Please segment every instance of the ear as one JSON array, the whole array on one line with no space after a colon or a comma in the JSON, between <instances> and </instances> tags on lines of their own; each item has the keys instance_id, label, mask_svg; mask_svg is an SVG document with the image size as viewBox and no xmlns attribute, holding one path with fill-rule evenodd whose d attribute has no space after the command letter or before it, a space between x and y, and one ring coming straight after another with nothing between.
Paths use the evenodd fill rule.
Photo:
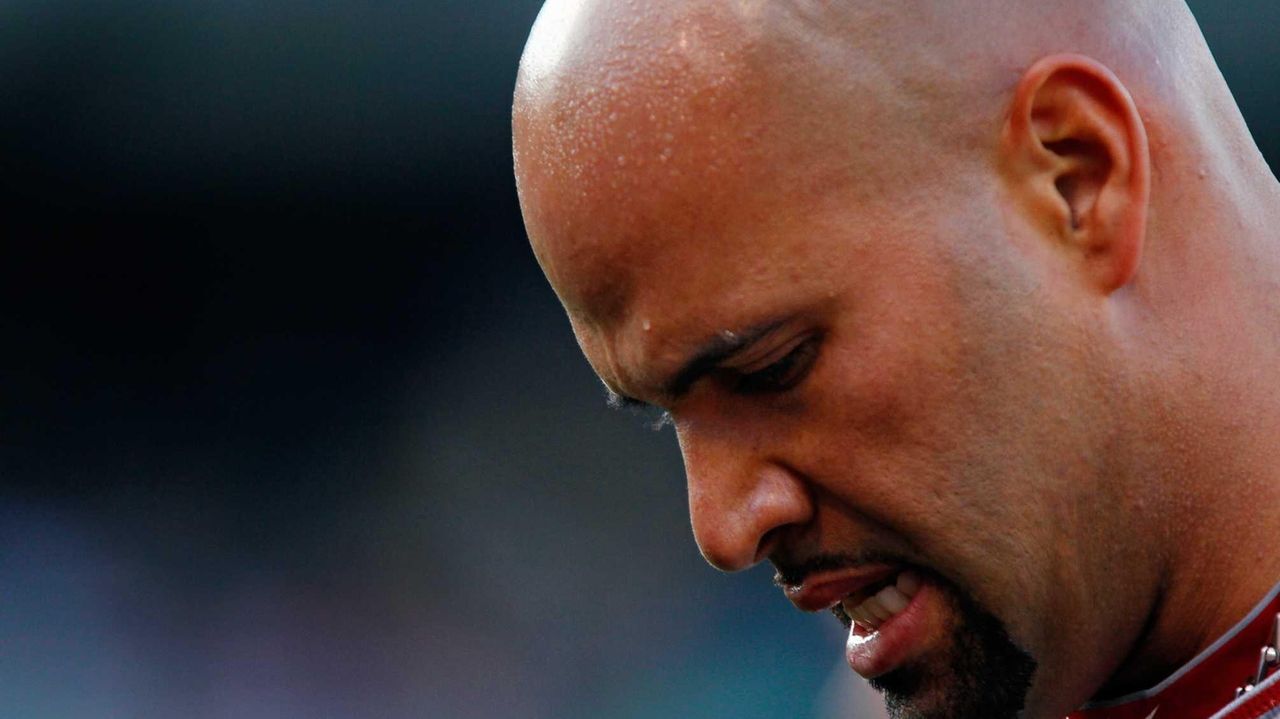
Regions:
<instances>
[{"instance_id":1,"label":"ear","mask_svg":"<svg viewBox=\"0 0 1280 719\"><path fill-rule=\"evenodd\" d=\"M1150 158L1146 130L1130 93L1109 69L1089 58L1077 55L1054 55L1040 60L1027 71L1017 88L1001 140L1002 172L1016 201L1048 236L1062 243L1093 285L1108 295L1128 283L1137 269L1145 236L1150 190Z\"/></svg>"}]
</instances>

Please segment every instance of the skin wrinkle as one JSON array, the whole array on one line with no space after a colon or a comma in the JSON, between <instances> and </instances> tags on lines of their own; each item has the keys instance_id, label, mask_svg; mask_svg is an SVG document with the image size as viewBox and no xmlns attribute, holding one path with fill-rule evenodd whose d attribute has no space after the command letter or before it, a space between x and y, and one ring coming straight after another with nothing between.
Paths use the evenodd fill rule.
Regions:
<instances>
[{"instance_id":1,"label":"skin wrinkle","mask_svg":"<svg viewBox=\"0 0 1280 719\"><path fill-rule=\"evenodd\" d=\"M535 254L562 300L584 353L607 384L644 400L706 338L794 310L825 337L811 373L783 397L738 397L709 379L670 407L686 462L695 535L708 561L727 569L742 569L767 548L776 561L881 552L928 567L992 615L1055 681L1034 683L1026 716L1061 716L1086 698L1150 686L1232 624L1280 574L1234 548L1280 523L1280 492L1271 463L1280 426L1280 325L1274 228L1280 223L1280 195L1186 7L1160 0L869 3L552 0L543 18L568 17L562 29L538 22L518 84L513 122L518 190ZM1061 51L1083 54L1115 74L1057 59L1049 89L1035 97L1052 111L1029 129L1008 133L1028 67ZM945 673L928 672L923 706L945 695ZM1128 114L1135 107L1148 139L1144 153ZM1256 496L1240 522L1239 494ZM1149 166L1149 196L1137 170Z\"/></svg>"}]
</instances>

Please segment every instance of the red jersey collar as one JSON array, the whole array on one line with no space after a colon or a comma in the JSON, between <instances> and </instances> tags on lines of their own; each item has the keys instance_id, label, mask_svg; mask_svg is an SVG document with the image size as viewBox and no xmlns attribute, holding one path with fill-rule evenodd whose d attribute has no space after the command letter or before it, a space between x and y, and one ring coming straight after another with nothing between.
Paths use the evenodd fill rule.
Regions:
<instances>
[{"instance_id":1,"label":"red jersey collar","mask_svg":"<svg viewBox=\"0 0 1280 719\"><path fill-rule=\"evenodd\" d=\"M1153 688L1110 700L1090 703L1070 715L1067 719L1202 719L1213 716L1236 699L1237 689L1252 681L1257 670L1261 651L1268 642L1280 610L1280 585L1277 585L1243 620L1187 664Z\"/></svg>"}]
</instances>

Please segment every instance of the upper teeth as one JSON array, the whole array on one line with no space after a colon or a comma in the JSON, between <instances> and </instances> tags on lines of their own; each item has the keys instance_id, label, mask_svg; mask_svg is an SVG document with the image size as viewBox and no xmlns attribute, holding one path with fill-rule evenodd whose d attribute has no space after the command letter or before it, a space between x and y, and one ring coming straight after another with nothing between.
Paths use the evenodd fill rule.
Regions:
<instances>
[{"instance_id":1,"label":"upper teeth","mask_svg":"<svg viewBox=\"0 0 1280 719\"><path fill-rule=\"evenodd\" d=\"M908 570L899 574L895 582L885 587L874 595L851 607L854 598L846 599L842 604L843 609L854 622L870 630L878 629L881 624L904 610L921 587L921 580L918 574Z\"/></svg>"}]
</instances>

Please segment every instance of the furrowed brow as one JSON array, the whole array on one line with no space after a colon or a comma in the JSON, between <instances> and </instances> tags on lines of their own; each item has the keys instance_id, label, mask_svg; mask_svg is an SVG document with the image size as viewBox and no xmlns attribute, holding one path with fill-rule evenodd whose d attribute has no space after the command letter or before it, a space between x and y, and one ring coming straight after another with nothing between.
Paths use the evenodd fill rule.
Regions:
<instances>
[{"instance_id":1,"label":"furrowed brow","mask_svg":"<svg viewBox=\"0 0 1280 719\"><path fill-rule=\"evenodd\" d=\"M702 346L663 387L662 391L665 401L678 400L686 394L693 384L727 360L751 347L779 328L787 320L778 320L757 326L740 333L725 331ZM649 403L615 391L606 385L606 402L613 409L649 408L653 406Z\"/></svg>"},{"instance_id":2,"label":"furrowed brow","mask_svg":"<svg viewBox=\"0 0 1280 719\"><path fill-rule=\"evenodd\" d=\"M741 333L725 331L702 347L676 374L665 386L664 392L667 397L678 399L688 392L694 383L713 370L723 362L751 347L779 328L786 320L778 320L754 327Z\"/></svg>"}]
</instances>

